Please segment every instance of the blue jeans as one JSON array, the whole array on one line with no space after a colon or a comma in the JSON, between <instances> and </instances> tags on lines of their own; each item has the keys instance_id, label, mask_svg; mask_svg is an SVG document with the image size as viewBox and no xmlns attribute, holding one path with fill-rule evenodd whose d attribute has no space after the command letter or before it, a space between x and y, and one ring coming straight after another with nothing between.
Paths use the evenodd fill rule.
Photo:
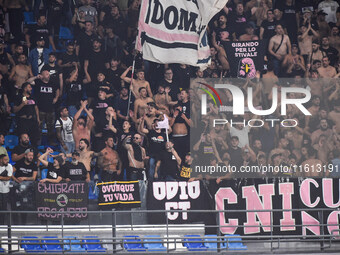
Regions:
<instances>
[{"instance_id":1,"label":"blue jeans","mask_svg":"<svg viewBox=\"0 0 340 255\"><path fill-rule=\"evenodd\" d=\"M150 157L149 162L148 180L151 181L155 180L154 179L155 170L156 162L156 158L152 157Z\"/></svg>"},{"instance_id":2,"label":"blue jeans","mask_svg":"<svg viewBox=\"0 0 340 255\"><path fill-rule=\"evenodd\" d=\"M277 76L281 75L280 74L281 65L282 61L277 59L277 58L274 57L272 61L273 62L274 74Z\"/></svg>"},{"instance_id":3,"label":"blue jeans","mask_svg":"<svg viewBox=\"0 0 340 255\"><path fill-rule=\"evenodd\" d=\"M66 154L69 154L73 152L74 150L75 152L75 143L73 142L65 142L65 144L67 147L68 148L66 152L62 146L61 147L61 151Z\"/></svg>"}]
</instances>

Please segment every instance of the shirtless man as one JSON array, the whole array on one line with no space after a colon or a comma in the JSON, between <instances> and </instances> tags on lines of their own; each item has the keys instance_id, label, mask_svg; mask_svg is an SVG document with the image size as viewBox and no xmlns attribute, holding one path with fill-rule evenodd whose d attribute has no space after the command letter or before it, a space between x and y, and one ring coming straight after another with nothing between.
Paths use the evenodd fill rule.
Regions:
<instances>
[{"instance_id":1,"label":"shirtless man","mask_svg":"<svg viewBox=\"0 0 340 255\"><path fill-rule=\"evenodd\" d=\"M146 105L148 105L147 112L148 113L143 116L142 116L146 124L147 128L147 129L151 130L152 128L152 124L155 122L153 121L159 117L159 115L158 108L154 102L151 102Z\"/></svg>"},{"instance_id":2,"label":"shirtless man","mask_svg":"<svg viewBox=\"0 0 340 255\"><path fill-rule=\"evenodd\" d=\"M325 55L322 59L322 66L319 68L318 69L319 74L321 78L331 78L335 77L337 73L335 68L334 67L329 65L330 63L329 58L326 56Z\"/></svg>"},{"instance_id":3,"label":"shirtless man","mask_svg":"<svg viewBox=\"0 0 340 255\"><path fill-rule=\"evenodd\" d=\"M333 47L338 50L339 53L340 51L340 39L339 28L337 26L333 26L335 27L332 27L331 32L329 39L329 44L332 48Z\"/></svg>"},{"instance_id":4,"label":"shirtless man","mask_svg":"<svg viewBox=\"0 0 340 255\"><path fill-rule=\"evenodd\" d=\"M105 142L106 146L103 150L101 150L99 159L98 164L102 169L101 178L103 182L108 182L115 181L119 180L119 176L121 172L122 167L122 163L117 152L113 149L114 145L114 141L112 137L107 137Z\"/></svg>"},{"instance_id":5,"label":"shirtless man","mask_svg":"<svg viewBox=\"0 0 340 255\"><path fill-rule=\"evenodd\" d=\"M10 80L15 82L15 85L14 85L17 89L21 89L22 84L27 81L30 77L33 77L33 75L31 67L28 65L27 64L27 58L25 54L19 54L18 59L18 64L13 67L11 71L11 73L9 77Z\"/></svg>"},{"instance_id":6,"label":"shirtless man","mask_svg":"<svg viewBox=\"0 0 340 255\"><path fill-rule=\"evenodd\" d=\"M313 34L316 38L320 35L312 28L310 21L308 24L308 28L306 25L301 25L300 30L300 31L302 34L298 36L298 43L301 53L302 56L307 60L310 55L312 51L312 46ZM310 32L312 32L312 35L310 35Z\"/></svg>"},{"instance_id":7,"label":"shirtless man","mask_svg":"<svg viewBox=\"0 0 340 255\"><path fill-rule=\"evenodd\" d=\"M311 64L316 60L322 61L322 59L326 54L322 51L320 49L320 45L318 40L313 40L312 45L312 52L309 60L309 64L310 62Z\"/></svg>"},{"instance_id":8,"label":"shirtless man","mask_svg":"<svg viewBox=\"0 0 340 255\"><path fill-rule=\"evenodd\" d=\"M165 90L164 86L160 85L158 87L158 92L153 96L154 101L159 109L168 115L169 115L169 109L166 102L166 97Z\"/></svg>"},{"instance_id":9,"label":"shirtless man","mask_svg":"<svg viewBox=\"0 0 340 255\"><path fill-rule=\"evenodd\" d=\"M328 118L328 119L334 122L336 127L336 131L339 135L340 131L340 105L339 101L337 101L334 106L334 110L330 112L329 111Z\"/></svg>"},{"instance_id":10,"label":"shirtless man","mask_svg":"<svg viewBox=\"0 0 340 255\"><path fill-rule=\"evenodd\" d=\"M138 180L142 180L143 178L143 172L145 172L145 165L144 160L146 160L147 159L145 150L141 145L142 138L140 134L136 133L137 134L134 134L132 143L130 144L127 143L128 138L131 138L131 135L127 136L123 142L123 147L127 150L129 163L128 176L128 180L131 181Z\"/></svg>"},{"instance_id":11,"label":"shirtless man","mask_svg":"<svg viewBox=\"0 0 340 255\"><path fill-rule=\"evenodd\" d=\"M73 135L75 143L75 144L79 144L80 140L82 139L86 139L90 142L91 134L91 130L94 124L94 118L90 111L86 108L87 104L87 101L81 101L81 106L77 113L75 115L73 121ZM87 120L85 116L80 116L84 109L87 115Z\"/></svg>"},{"instance_id":12,"label":"shirtless man","mask_svg":"<svg viewBox=\"0 0 340 255\"><path fill-rule=\"evenodd\" d=\"M147 97L147 90L145 87L141 87L140 89L139 87L138 93L140 96L134 103L134 120L136 123L138 119L148 112L147 111L148 103L153 102L153 100L151 97Z\"/></svg>"},{"instance_id":13,"label":"shirtless man","mask_svg":"<svg viewBox=\"0 0 340 255\"><path fill-rule=\"evenodd\" d=\"M307 80L306 78L307 83L310 88L311 96L316 95L322 98L323 94L323 87L324 86L320 85L319 74L317 70L312 70L311 73L311 78L307 77Z\"/></svg>"},{"instance_id":14,"label":"shirtless man","mask_svg":"<svg viewBox=\"0 0 340 255\"><path fill-rule=\"evenodd\" d=\"M259 40L258 36L254 33L254 25L253 25L250 23L248 23L245 30L247 32L239 37L239 41L246 41Z\"/></svg>"},{"instance_id":15,"label":"shirtless man","mask_svg":"<svg viewBox=\"0 0 340 255\"><path fill-rule=\"evenodd\" d=\"M291 53L291 45L289 37L285 34L284 35L284 30L281 24L276 24L275 29L276 35L275 35L270 39L269 43L268 50L270 54L273 58L274 68L274 72L277 76L280 72L280 67L281 63L286 55Z\"/></svg>"},{"instance_id":16,"label":"shirtless man","mask_svg":"<svg viewBox=\"0 0 340 255\"><path fill-rule=\"evenodd\" d=\"M90 144L88 139L82 138L79 142L79 152L80 156L79 161L80 162L84 164L87 171L90 172L91 170L91 162L93 157L98 155L96 153L90 150L89 151Z\"/></svg>"},{"instance_id":17,"label":"shirtless man","mask_svg":"<svg viewBox=\"0 0 340 255\"><path fill-rule=\"evenodd\" d=\"M308 159L303 162L302 162L301 166L302 164L301 173L299 167L297 173L299 176L308 177L324 177L328 175L328 173L324 173L323 170L323 164L321 160L317 159L316 158L316 150L313 148L309 148L308 151ZM322 169L319 171L320 167Z\"/></svg>"},{"instance_id":18,"label":"shirtless man","mask_svg":"<svg viewBox=\"0 0 340 255\"><path fill-rule=\"evenodd\" d=\"M152 94L149 82L145 80L144 75L144 71L141 69L136 72L137 79L132 79L132 92L134 95L136 99L140 98L140 88L144 87L147 90L148 96L152 98L153 96L153 94ZM126 69L122 75L120 77L121 79L130 84L131 84L131 78L129 78L127 77L127 73L132 70L132 69L131 65L130 67Z\"/></svg>"}]
</instances>

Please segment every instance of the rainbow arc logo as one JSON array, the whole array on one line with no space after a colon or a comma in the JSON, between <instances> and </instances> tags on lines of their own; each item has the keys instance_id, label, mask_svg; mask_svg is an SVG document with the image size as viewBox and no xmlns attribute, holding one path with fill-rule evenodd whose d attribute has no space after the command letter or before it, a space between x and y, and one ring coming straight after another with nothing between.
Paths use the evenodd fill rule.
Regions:
<instances>
[{"instance_id":1,"label":"rainbow arc logo","mask_svg":"<svg viewBox=\"0 0 340 255\"><path fill-rule=\"evenodd\" d=\"M204 86L210 89L217 97L220 103L220 105L223 105L220 97L216 90L211 86L207 84L202 82L198 82L199 84ZM205 92L211 97L215 104L216 107L217 105L217 103L215 98L211 92L204 88L198 88Z\"/></svg>"}]
</instances>

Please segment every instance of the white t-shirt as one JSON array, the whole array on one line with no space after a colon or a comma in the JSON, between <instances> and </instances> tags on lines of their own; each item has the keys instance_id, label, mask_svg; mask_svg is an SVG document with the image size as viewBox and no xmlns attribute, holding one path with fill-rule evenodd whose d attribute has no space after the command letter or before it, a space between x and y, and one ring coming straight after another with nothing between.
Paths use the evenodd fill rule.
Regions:
<instances>
[{"instance_id":1,"label":"white t-shirt","mask_svg":"<svg viewBox=\"0 0 340 255\"><path fill-rule=\"evenodd\" d=\"M248 137L249 131L249 127L247 126L240 130L233 127L230 127L230 136L237 136L239 139L239 143L238 147L242 148L246 145L249 145L249 135Z\"/></svg>"},{"instance_id":2,"label":"white t-shirt","mask_svg":"<svg viewBox=\"0 0 340 255\"><path fill-rule=\"evenodd\" d=\"M13 173L13 168L11 164L6 165L8 166L0 166L0 176L4 177L9 176L7 177L11 177ZM11 181L0 181L0 193L9 193L10 189L9 186L9 182ZM4 172L7 171L7 174Z\"/></svg>"},{"instance_id":3,"label":"white t-shirt","mask_svg":"<svg viewBox=\"0 0 340 255\"><path fill-rule=\"evenodd\" d=\"M330 22L336 23L337 22L336 15L337 7L338 9L339 5L336 1L321 1L318 6L318 10L322 10L326 13L329 14L325 16L325 21L329 23Z\"/></svg>"},{"instance_id":4,"label":"white t-shirt","mask_svg":"<svg viewBox=\"0 0 340 255\"><path fill-rule=\"evenodd\" d=\"M43 60L43 50L45 49L41 48L37 48L38 54L39 54L38 61L38 72L40 73L42 68L44 65L45 60Z\"/></svg>"},{"instance_id":5,"label":"white t-shirt","mask_svg":"<svg viewBox=\"0 0 340 255\"><path fill-rule=\"evenodd\" d=\"M73 120L71 117L67 117L67 119L66 121L60 118L56 120L55 127L56 128L61 128L61 136L63 141L66 142L74 142L74 140L72 130Z\"/></svg>"}]
</instances>

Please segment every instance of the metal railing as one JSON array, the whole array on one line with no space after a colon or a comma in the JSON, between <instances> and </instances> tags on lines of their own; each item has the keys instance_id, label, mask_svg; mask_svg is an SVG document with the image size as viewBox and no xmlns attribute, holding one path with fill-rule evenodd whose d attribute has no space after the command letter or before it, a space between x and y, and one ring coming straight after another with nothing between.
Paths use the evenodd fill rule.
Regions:
<instances>
[{"instance_id":1,"label":"metal railing","mask_svg":"<svg viewBox=\"0 0 340 255\"><path fill-rule=\"evenodd\" d=\"M162 233L160 237L148 237L148 243L152 243L151 239L160 239L166 248L166 253L170 253L185 248L180 248L185 238L189 239L184 243L204 243L204 238L208 238L210 243L214 243L217 245L216 252L225 252L232 251L228 247L228 243L241 242L239 241L234 241L232 236L223 235L220 231L221 227L219 213L230 213L271 212L270 225L249 225L245 226L241 224L232 225L237 228L254 227L269 227L271 231L267 234L253 235L241 235L242 243L258 247L259 244L269 244L269 248L262 247L271 252L280 249L287 249L287 247L282 247L282 243L293 243L306 244L305 248L311 247L315 253L317 251L330 252L336 250L340 250L340 233L339 224L328 224L324 222L324 214L335 210L321 207L320 209L289 209L284 210L280 209L256 210L147 210L111 211L88 211L87 214L96 214L111 215L112 222L107 225L90 225L69 226L65 223L64 214L75 214L79 212L59 212L62 216L59 225L34 226L30 226L37 232L36 236L44 235L53 231L57 233L58 238L51 238L48 240L59 240L62 242L48 243L48 245L61 245L62 251L54 254L64 254L68 252L64 247L65 244L69 244L74 238L65 237L67 232L74 231L105 232L106 236L97 238L100 242L91 242L91 244L100 244L113 249L108 249L108 253L120 252L124 250L125 240L129 240L129 244L136 243L144 243L143 236L140 237L141 241L134 242L135 238L127 238L118 232L123 232L133 234L144 231L149 234L154 233L155 229ZM29 230L29 226L19 226L13 224L13 215L24 214L32 214L37 215L42 212L34 211L0 211L0 215L5 213L8 217L7 225L0 226L0 234L7 239L1 239L0 244L8 246L7 253L20 253L20 247L24 239L22 237L14 237L13 233L22 233ZM288 225L274 224L273 219L273 213L278 212L282 213L287 211L294 212L318 212L320 224L300 224ZM181 213L186 212L192 214L208 214L216 220L216 224L170 224L167 214L176 212ZM311 235L283 234L277 235L273 233L274 228L289 227L301 228L314 226L320 227L320 235ZM150 225L142 225L134 224L132 215L141 213L150 214L164 214L165 218L164 224ZM117 224L117 217L121 214L130 215L131 221L131 225L121 225ZM204 231L208 229L213 230L216 236L212 237L204 237ZM201 232L200 237L185 237L185 233L189 234L194 231ZM324 233L324 228L332 226L338 227L328 234ZM80 240L85 239L80 237L78 242L72 242L72 244L85 244ZM38 238L38 244L43 244L44 238ZM182 235L172 235L180 230L182 231ZM201 237L202 241L189 240ZM53 214L56 212L43 212ZM296 245L295 249L300 249ZM64 243L67 239L68 243ZM310 246L313 242L314 246Z\"/></svg>"}]
</instances>

